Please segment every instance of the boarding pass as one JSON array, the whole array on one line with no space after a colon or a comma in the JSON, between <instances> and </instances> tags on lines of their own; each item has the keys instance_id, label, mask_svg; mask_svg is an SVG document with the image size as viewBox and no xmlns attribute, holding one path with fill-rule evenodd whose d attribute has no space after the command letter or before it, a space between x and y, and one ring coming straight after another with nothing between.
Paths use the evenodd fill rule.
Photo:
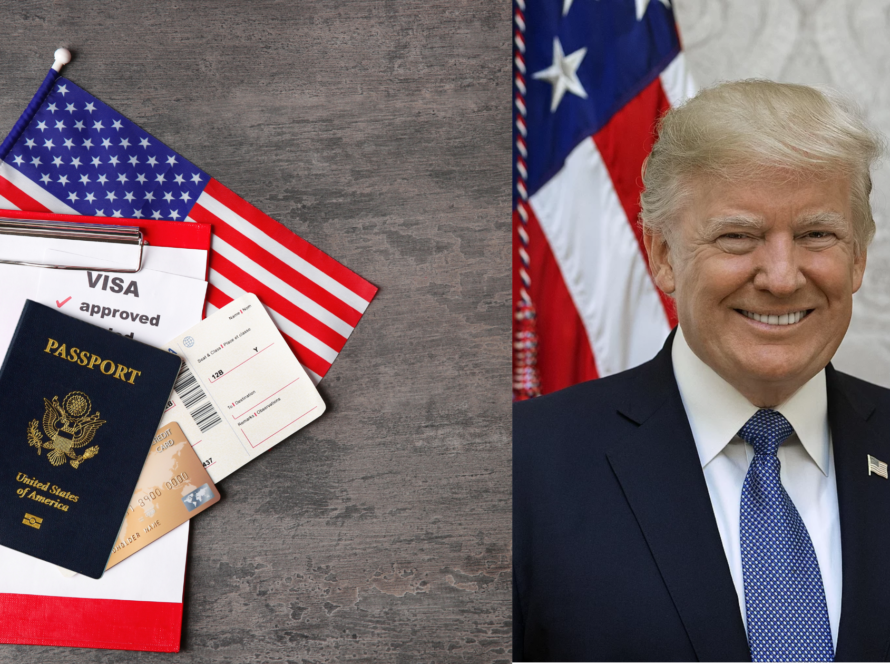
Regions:
<instances>
[{"instance_id":1,"label":"boarding pass","mask_svg":"<svg viewBox=\"0 0 890 664\"><path fill-rule=\"evenodd\" d=\"M244 294L169 343L169 350L183 358L184 363L161 423L178 422L213 481L218 482L245 464L319 417L326 408L321 396L255 294Z\"/></svg>"}]
</instances>

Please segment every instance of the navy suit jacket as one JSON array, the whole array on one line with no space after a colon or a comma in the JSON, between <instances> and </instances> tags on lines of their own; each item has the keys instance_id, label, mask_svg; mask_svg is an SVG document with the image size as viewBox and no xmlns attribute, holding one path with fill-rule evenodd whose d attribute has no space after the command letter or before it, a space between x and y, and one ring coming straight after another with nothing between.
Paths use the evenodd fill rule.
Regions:
<instances>
[{"instance_id":1,"label":"navy suit jacket","mask_svg":"<svg viewBox=\"0 0 890 664\"><path fill-rule=\"evenodd\" d=\"M673 372L670 349L672 337L654 360L634 369L515 405L513 421L514 660L604 661L751 661L736 594L695 445ZM829 365L826 369L829 423L832 432L842 541L842 609L836 649L836 660L887 660L890 629L890 481L868 473L867 454L890 463L890 391L839 372Z\"/></svg>"}]
</instances>

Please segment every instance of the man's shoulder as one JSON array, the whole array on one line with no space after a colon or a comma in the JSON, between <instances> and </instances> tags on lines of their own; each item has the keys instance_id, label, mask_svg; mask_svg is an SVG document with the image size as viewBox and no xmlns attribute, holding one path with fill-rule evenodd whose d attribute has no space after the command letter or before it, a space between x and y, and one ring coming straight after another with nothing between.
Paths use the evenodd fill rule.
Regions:
<instances>
[{"instance_id":1,"label":"man's shoulder","mask_svg":"<svg viewBox=\"0 0 890 664\"><path fill-rule=\"evenodd\" d=\"M865 417L869 416L873 410L878 409L886 416L890 414L890 389L843 372L837 370L829 366L826 377L829 394L836 393L847 399L853 407Z\"/></svg>"},{"instance_id":2,"label":"man's shoulder","mask_svg":"<svg viewBox=\"0 0 890 664\"><path fill-rule=\"evenodd\" d=\"M513 403L514 423L518 419L522 421L531 421L543 418L590 417L612 412L626 400L628 393L632 392L634 384L640 380L641 374L645 373L647 365L637 367L609 376L586 381L537 398Z\"/></svg>"},{"instance_id":3,"label":"man's shoulder","mask_svg":"<svg viewBox=\"0 0 890 664\"><path fill-rule=\"evenodd\" d=\"M609 376L581 383L550 394L514 404L513 417L513 437L514 459L522 457L534 464L543 456L552 457L561 453L571 458L597 451L602 452L636 427L633 415L643 404L659 402L659 395L672 386L676 389L669 358L661 356L638 367Z\"/></svg>"}]
</instances>

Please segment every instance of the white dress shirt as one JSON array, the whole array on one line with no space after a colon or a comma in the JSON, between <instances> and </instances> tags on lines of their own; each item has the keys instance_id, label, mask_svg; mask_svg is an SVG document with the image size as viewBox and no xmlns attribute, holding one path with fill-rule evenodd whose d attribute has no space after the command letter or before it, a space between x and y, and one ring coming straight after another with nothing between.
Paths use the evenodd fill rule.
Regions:
<instances>
[{"instance_id":1,"label":"white dress shirt","mask_svg":"<svg viewBox=\"0 0 890 664\"><path fill-rule=\"evenodd\" d=\"M673 368L698 452L722 542L738 597L743 621L747 624L740 544L740 503L743 484L754 450L736 434L758 408L702 361L690 348L678 326L672 349ZM778 458L781 463L781 482L802 518L811 539L821 572L834 647L836 652L841 603L842 574L840 529L834 461L828 420L825 370L816 375L784 403L775 407L792 425L795 433L778 448Z\"/></svg>"}]
</instances>

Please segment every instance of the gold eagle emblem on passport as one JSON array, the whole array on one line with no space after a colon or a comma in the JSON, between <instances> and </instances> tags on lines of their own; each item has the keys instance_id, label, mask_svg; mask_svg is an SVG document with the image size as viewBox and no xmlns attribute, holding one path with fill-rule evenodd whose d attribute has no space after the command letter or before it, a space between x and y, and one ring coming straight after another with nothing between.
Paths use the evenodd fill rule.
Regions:
<instances>
[{"instance_id":1,"label":"gold eagle emblem on passport","mask_svg":"<svg viewBox=\"0 0 890 664\"><path fill-rule=\"evenodd\" d=\"M42 449L50 450L46 456L53 466L63 465L67 460L75 469L87 459L95 457L99 450L98 446L89 447L81 455L73 451L84 447L91 442L96 432L105 421L100 419L100 412L90 415L91 405L89 397L81 391L71 391L60 403L57 395L50 401L44 397L45 409L42 421L44 431L49 440L45 442L39 430L37 419L32 420L28 429L28 444L35 447L39 456Z\"/></svg>"}]
</instances>

